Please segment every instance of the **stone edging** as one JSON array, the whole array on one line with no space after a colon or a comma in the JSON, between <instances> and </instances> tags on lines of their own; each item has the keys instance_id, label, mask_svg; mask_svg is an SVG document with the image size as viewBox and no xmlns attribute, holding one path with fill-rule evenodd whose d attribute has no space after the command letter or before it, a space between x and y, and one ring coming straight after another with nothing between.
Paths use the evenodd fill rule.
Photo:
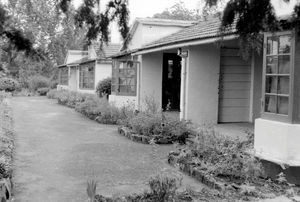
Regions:
<instances>
[{"instance_id":1,"label":"stone edging","mask_svg":"<svg viewBox=\"0 0 300 202\"><path fill-rule=\"evenodd\" d=\"M221 182L217 182L215 178L212 176L199 169L195 166L190 164L184 163L178 163L178 157L179 153L174 152L170 152L168 158L168 163L173 166L176 164L178 164L181 171L191 176L199 181L204 184L211 188L221 191L225 190L226 186L225 184Z\"/></svg>"},{"instance_id":2,"label":"stone edging","mask_svg":"<svg viewBox=\"0 0 300 202\"><path fill-rule=\"evenodd\" d=\"M133 141L138 142L145 144L149 144L152 138L148 136L137 134L131 131L128 127L122 126L118 127L118 133L124 136ZM172 144L174 143L170 140L166 138L154 138L155 143L158 144Z\"/></svg>"},{"instance_id":3,"label":"stone edging","mask_svg":"<svg viewBox=\"0 0 300 202\"><path fill-rule=\"evenodd\" d=\"M131 131L130 130L130 129L126 127L121 126L119 127L118 128L118 133L124 136L133 141L138 142L145 144L149 144L151 139L150 137L136 134Z\"/></svg>"}]
</instances>

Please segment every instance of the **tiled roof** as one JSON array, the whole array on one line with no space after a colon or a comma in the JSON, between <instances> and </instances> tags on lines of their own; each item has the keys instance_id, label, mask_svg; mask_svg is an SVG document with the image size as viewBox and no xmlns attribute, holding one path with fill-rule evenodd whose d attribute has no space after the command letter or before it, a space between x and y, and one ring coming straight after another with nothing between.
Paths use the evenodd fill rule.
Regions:
<instances>
[{"instance_id":1,"label":"tiled roof","mask_svg":"<svg viewBox=\"0 0 300 202\"><path fill-rule=\"evenodd\" d=\"M196 23L196 21L179 20L169 19L151 18L147 17L149 18L136 18L136 21L141 23L144 24L156 25L173 26L180 26L184 27L192 25L194 23Z\"/></svg>"},{"instance_id":2,"label":"tiled roof","mask_svg":"<svg viewBox=\"0 0 300 202\"><path fill-rule=\"evenodd\" d=\"M71 62L73 63L67 64L70 65L77 65L81 63L86 62L90 60L88 56L86 57L84 57L78 60Z\"/></svg>"},{"instance_id":3,"label":"tiled roof","mask_svg":"<svg viewBox=\"0 0 300 202\"><path fill-rule=\"evenodd\" d=\"M97 43L93 44L93 45L98 57L98 59L109 57L109 56L114 55L119 52L119 51L121 47L121 45L119 44L113 44L113 43L106 45L107 44L103 44L102 49L101 51L100 48L101 44L100 43Z\"/></svg>"},{"instance_id":4,"label":"tiled roof","mask_svg":"<svg viewBox=\"0 0 300 202\"><path fill-rule=\"evenodd\" d=\"M153 48L161 46L179 43L189 41L203 39L216 37L220 36L220 29L221 21L218 17L214 17L206 20L200 21L195 25L185 28L175 33L165 37L146 45L139 50ZM235 33L235 29L232 28L228 30L227 29L226 34L231 34Z\"/></svg>"}]
</instances>

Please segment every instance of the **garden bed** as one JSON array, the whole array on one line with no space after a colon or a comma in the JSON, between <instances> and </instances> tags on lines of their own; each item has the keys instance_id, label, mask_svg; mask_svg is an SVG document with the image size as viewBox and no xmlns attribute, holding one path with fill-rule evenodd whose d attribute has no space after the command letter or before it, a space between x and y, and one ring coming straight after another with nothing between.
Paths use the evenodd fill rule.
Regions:
<instances>
[{"instance_id":1,"label":"garden bed","mask_svg":"<svg viewBox=\"0 0 300 202\"><path fill-rule=\"evenodd\" d=\"M289 184L282 173L274 180L267 178L264 173L263 167L260 161L252 155L251 150L253 147L253 134L249 134L248 139L243 141L223 136L214 132L214 129L200 129L197 135L192 142L187 145L180 148L176 151L170 152L168 158L168 163L176 167L183 172L191 176L209 187L227 195L236 199L243 200L254 200L264 198L273 198L280 195L285 195L290 197L299 194L299 187Z\"/></svg>"},{"instance_id":2,"label":"garden bed","mask_svg":"<svg viewBox=\"0 0 300 202\"><path fill-rule=\"evenodd\" d=\"M12 169L14 146L14 138L13 125L12 110L10 106L10 102L9 97L12 95L0 91L0 145L1 143L0 150L0 200L2 201L11 200L12 194L12 185L11 181L12 175Z\"/></svg>"},{"instance_id":3,"label":"garden bed","mask_svg":"<svg viewBox=\"0 0 300 202\"><path fill-rule=\"evenodd\" d=\"M63 91L50 90L46 96L51 99L57 99L59 104L73 108L90 119L103 124L116 124L121 126L118 128L119 133L127 137L133 141L142 143L149 144L151 139L158 144L171 144L174 142L178 142L181 144L185 144L187 139L193 132L190 122L181 121L164 116L164 114L158 110L156 103L152 100L147 100L144 112L138 112L134 109L134 105L130 105L119 108L110 103L104 98L100 98L95 95L62 90Z\"/></svg>"}]
</instances>

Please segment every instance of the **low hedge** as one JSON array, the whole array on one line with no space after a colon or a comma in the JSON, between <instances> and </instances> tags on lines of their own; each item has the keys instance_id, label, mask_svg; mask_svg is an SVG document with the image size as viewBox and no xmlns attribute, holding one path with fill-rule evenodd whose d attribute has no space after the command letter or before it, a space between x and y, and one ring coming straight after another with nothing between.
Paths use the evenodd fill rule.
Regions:
<instances>
[{"instance_id":1,"label":"low hedge","mask_svg":"<svg viewBox=\"0 0 300 202\"><path fill-rule=\"evenodd\" d=\"M106 99L97 97L96 95L91 94L87 94L71 91L64 90L60 91L54 90L50 90L47 95L48 98L53 99L57 99L59 104L65 105L71 108L75 108L75 110L81 113L91 119L104 124L118 124L122 122L122 120L127 119L129 114L133 114L133 111L126 107L118 108L112 104L109 103Z\"/></svg>"}]
</instances>

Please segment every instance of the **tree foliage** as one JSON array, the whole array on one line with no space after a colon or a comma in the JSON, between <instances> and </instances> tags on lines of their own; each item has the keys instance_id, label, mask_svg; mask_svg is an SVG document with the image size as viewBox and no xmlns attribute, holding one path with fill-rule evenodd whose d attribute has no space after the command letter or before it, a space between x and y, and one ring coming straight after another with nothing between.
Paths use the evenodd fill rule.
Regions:
<instances>
[{"instance_id":1,"label":"tree foliage","mask_svg":"<svg viewBox=\"0 0 300 202\"><path fill-rule=\"evenodd\" d=\"M32 42L27 38L25 36L23 32L15 27L11 25L11 19L9 15L3 5L3 4L0 3L0 38L7 40L10 43L19 51L25 51L27 55L28 54L32 54L35 52L32 46Z\"/></svg>"},{"instance_id":2,"label":"tree foliage","mask_svg":"<svg viewBox=\"0 0 300 202\"><path fill-rule=\"evenodd\" d=\"M260 52L262 47L262 32L271 32L295 28L300 24L300 2L295 6L293 14L287 19L280 19L276 16L274 8L270 0L230 0L226 5L223 11L222 20L221 31L225 31L229 27L236 26L236 31L240 38L240 46L242 54L245 58L249 58L249 57L253 50ZM206 6L210 7L215 5L221 0L206 0ZM287 3L289 3L289 0L281 0Z\"/></svg>"},{"instance_id":3,"label":"tree foliage","mask_svg":"<svg viewBox=\"0 0 300 202\"><path fill-rule=\"evenodd\" d=\"M85 24L88 28L86 35L86 38L89 44L93 40L98 39L103 42L108 42L109 36L109 30L108 30L110 23L115 20L118 22L120 34L125 39L129 30L128 24L129 16L128 4L127 0L111 0L108 2L104 11L100 13L100 0L84 0L83 4L79 8L76 13L75 20L78 26L81 27ZM65 14L69 10L70 2L73 0L59 0L58 6Z\"/></svg>"},{"instance_id":4,"label":"tree foliage","mask_svg":"<svg viewBox=\"0 0 300 202\"><path fill-rule=\"evenodd\" d=\"M161 13L158 13L153 15L154 18L168 19L183 20L198 20L200 17L196 10L189 10L189 9L185 7L184 3L181 1L180 1L176 3L171 7L166 9Z\"/></svg>"}]
</instances>

